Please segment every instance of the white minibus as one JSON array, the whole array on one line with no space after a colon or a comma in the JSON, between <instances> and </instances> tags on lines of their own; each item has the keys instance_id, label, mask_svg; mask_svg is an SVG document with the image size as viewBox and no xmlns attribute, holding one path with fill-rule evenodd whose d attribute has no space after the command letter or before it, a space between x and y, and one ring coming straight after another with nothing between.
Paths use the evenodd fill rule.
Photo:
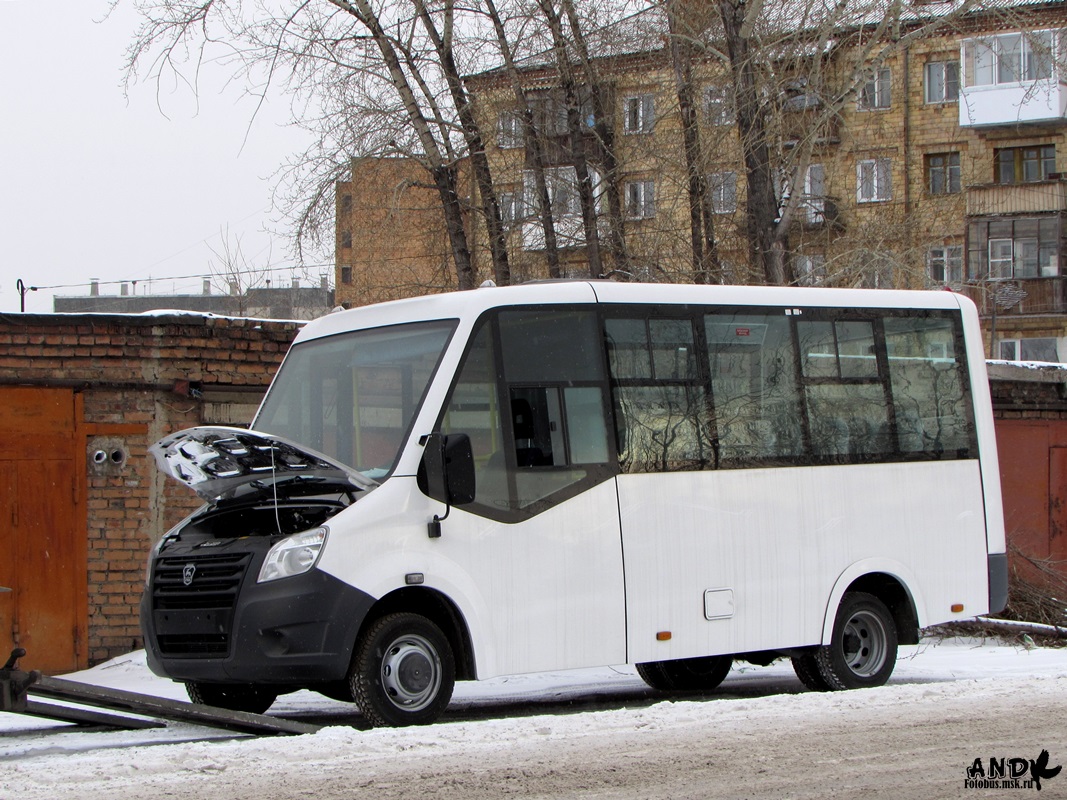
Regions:
<instances>
[{"instance_id":1,"label":"white minibus","mask_svg":"<svg viewBox=\"0 0 1067 800\"><path fill-rule=\"evenodd\" d=\"M977 309L955 293L561 281L421 297L330 314L302 328L249 429L204 426L169 435L151 448L162 470L194 489L207 504L165 535L153 551L141 611L150 667L186 685L193 701L235 709L264 712L280 693L306 688L356 703L372 725L424 724L438 719L458 680L629 663L657 691L709 691L722 681L736 659L762 665L787 656L806 687L828 690L881 686L893 671L898 644L916 643L921 628L1003 609L1007 591L1004 527L992 413Z\"/></svg>"}]
</instances>

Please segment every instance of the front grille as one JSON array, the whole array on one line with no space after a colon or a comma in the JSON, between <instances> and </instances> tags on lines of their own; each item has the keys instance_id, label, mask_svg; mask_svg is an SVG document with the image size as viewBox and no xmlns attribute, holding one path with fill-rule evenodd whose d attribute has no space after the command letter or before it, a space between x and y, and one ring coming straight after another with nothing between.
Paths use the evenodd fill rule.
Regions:
<instances>
[{"instance_id":1,"label":"front grille","mask_svg":"<svg viewBox=\"0 0 1067 800\"><path fill-rule=\"evenodd\" d=\"M251 556L248 552L237 554L218 554L178 557L163 557L156 560L153 585L153 601L155 609L207 609L232 608ZM188 567L193 567L188 584L185 578Z\"/></svg>"},{"instance_id":2,"label":"front grille","mask_svg":"<svg viewBox=\"0 0 1067 800\"><path fill-rule=\"evenodd\" d=\"M229 639L228 634L201 634L191 635L174 634L156 636L160 652L165 656L182 657L224 657L228 655Z\"/></svg>"},{"instance_id":3,"label":"front grille","mask_svg":"<svg viewBox=\"0 0 1067 800\"><path fill-rule=\"evenodd\" d=\"M156 637L161 654L174 657L224 657L228 655L235 603L245 574L252 559L252 553L213 553L160 557L155 561L152 585L152 606Z\"/></svg>"}]
</instances>

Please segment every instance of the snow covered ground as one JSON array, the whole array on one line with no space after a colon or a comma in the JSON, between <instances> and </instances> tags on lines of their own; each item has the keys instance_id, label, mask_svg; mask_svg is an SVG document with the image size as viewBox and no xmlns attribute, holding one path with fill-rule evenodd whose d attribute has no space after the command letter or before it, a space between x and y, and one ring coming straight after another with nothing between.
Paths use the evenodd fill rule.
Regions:
<instances>
[{"instance_id":1,"label":"snow covered ground","mask_svg":"<svg viewBox=\"0 0 1067 800\"><path fill-rule=\"evenodd\" d=\"M1067 764L1067 649L1022 648L971 639L947 639L903 648L891 684L875 690L822 694L803 691L786 660L764 668L739 664L714 696L667 699L647 689L633 671L626 667L519 676L458 685L445 721L428 728L360 730L353 708L304 691L280 698L270 712L333 725L302 737L241 737L184 724L137 732L78 732L57 723L0 713L0 800L186 797L210 798L341 797L631 797L834 796L849 785L877 797L972 796L963 787L963 768L977 758L1051 755L1050 765ZM184 700L184 688L150 674L139 651L69 678L96 684ZM1067 796L1067 775L1047 780L1045 797ZM914 784L915 768L924 758L934 784ZM869 748L868 756L847 755L853 748ZM940 772L951 795L937 789ZM739 774L736 764L718 758L747 761ZM792 761L788 781L779 774ZM910 783L911 794L892 775Z\"/></svg>"}]
</instances>

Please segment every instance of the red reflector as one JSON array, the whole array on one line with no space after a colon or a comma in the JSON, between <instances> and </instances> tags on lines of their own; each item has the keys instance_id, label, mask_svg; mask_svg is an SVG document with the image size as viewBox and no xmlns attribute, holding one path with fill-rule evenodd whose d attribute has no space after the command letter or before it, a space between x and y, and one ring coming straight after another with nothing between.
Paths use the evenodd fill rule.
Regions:
<instances>
[{"instance_id":1,"label":"red reflector","mask_svg":"<svg viewBox=\"0 0 1067 800\"><path fill-rule=\"evenodd\" d=\"M672 635L670 631L661 631L656 633L656 639L659 641L667 641L671 639Z\"/></svg>"},{"instance_id":2,"label":"red reflector","mask_svg":"<svg viewBox=\"0 0 1067 800\"><path fill-rule=\"evenodd\" d=\"M951 611L954 613L960 613L965 609L963 604L958 603L951 606Z\"/></svg>"}]
</instances>

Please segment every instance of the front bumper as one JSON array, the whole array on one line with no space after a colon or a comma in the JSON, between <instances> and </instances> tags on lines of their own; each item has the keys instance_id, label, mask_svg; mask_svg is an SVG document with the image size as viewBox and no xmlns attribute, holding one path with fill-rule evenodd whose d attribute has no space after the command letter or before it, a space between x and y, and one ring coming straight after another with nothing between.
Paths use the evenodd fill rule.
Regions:
<instances>
[{"instance_id":1,"label":"front bumper","mask_svg":"<svg viewBox=\"0 0 1067 800\"><path fill-rule=\"evenodd\" d=\"M181 681L261 683L300 687L343 679L347 673L357 632L375 599L317 568L300 575L260 584L256 580L270 541L243 538L203 556L193 548L173 546L162 552L152 563L152 579L141 600L141 623L150 669L159 675ZM196 567L189 585L177 579L190 565Z\"/></svg>"}]
</instances>

